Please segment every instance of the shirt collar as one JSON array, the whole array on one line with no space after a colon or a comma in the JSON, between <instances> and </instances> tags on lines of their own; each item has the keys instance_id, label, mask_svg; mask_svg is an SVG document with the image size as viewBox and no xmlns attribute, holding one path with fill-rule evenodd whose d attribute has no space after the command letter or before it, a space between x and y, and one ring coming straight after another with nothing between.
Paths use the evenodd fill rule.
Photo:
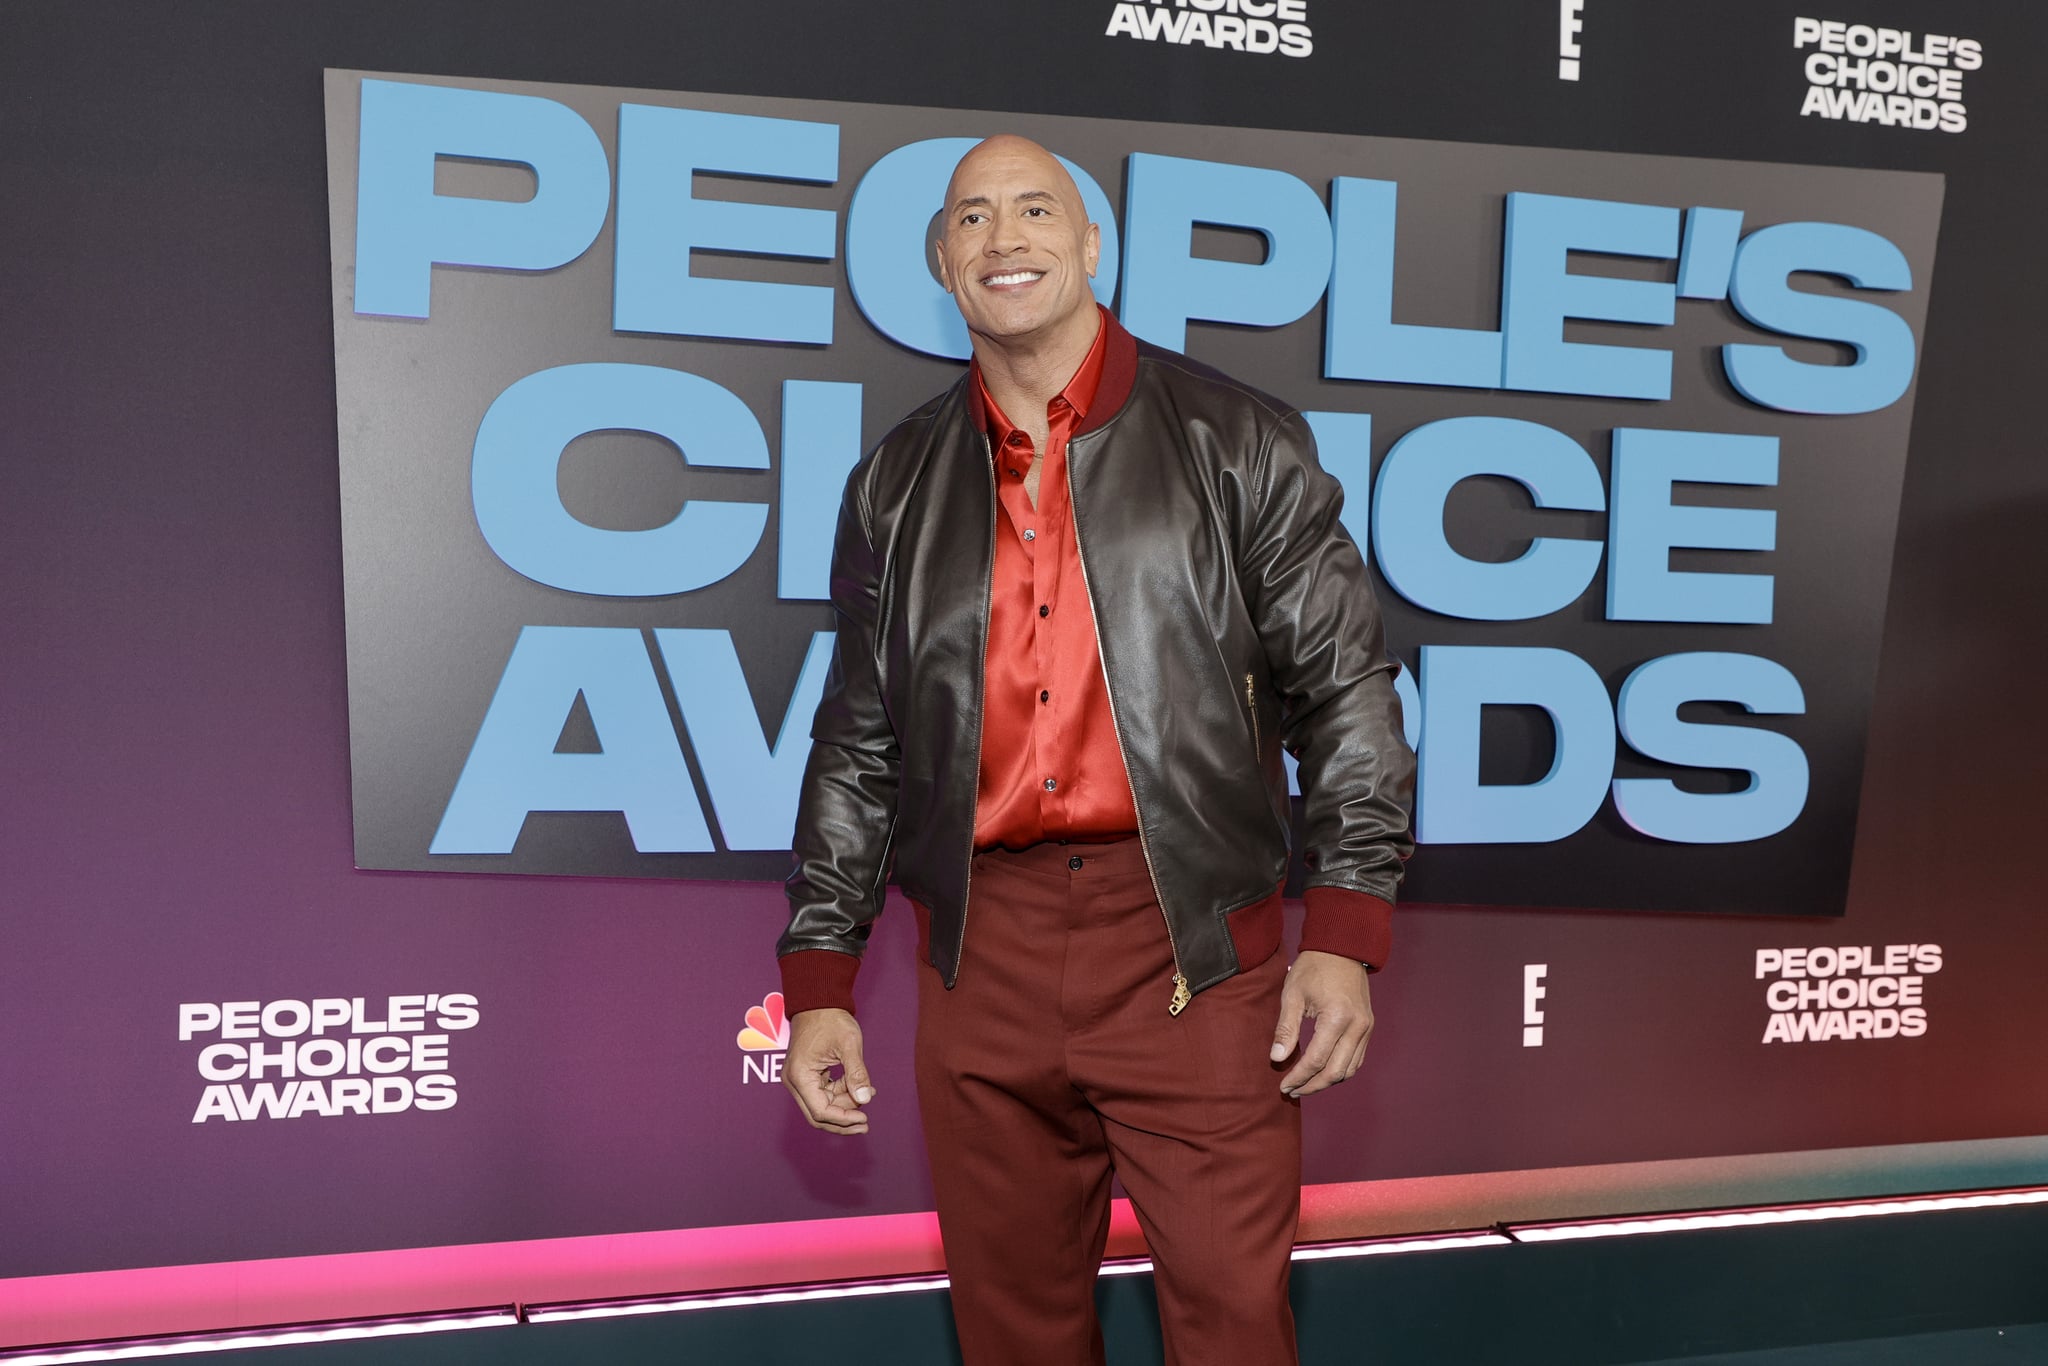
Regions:
<instances>
[{"instance_id":1,"label":"shirt collar","mask_svg":"<svg viewBox=\"0 0 2048 1366\"><path fill-rule=\"evenodd\" d=\"M1090 349L1069 381L1056 396L1056 400L1063 400L1074 410L1076 428L1083 424L1100 394L1112 329L1121 331L1107 312L1098 304L1098 329ZM1002 411L988 391L979 363L971 360L969 394L971 414L977 426L985 427L995 448L1000 448L1017 427Z\"/></svg>"}]
</instances>

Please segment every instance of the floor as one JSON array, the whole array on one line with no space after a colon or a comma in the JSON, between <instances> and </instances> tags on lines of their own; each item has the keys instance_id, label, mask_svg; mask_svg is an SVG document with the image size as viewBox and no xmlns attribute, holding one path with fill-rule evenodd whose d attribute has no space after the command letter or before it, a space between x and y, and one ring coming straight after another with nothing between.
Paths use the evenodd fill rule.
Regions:
<instances>
[{"instance_id":1,"label":"floor","mask_svg":"<svg viewBox=\"0 0 2048 1366\"><path fill-rule=\"evenodd\" d=\"M1667 1358L1640 1366L2018 1366L2022 1363L2048 1363L2048 1324L2021 1325L1706 1356Z\"/></svg>"}]
</instances>

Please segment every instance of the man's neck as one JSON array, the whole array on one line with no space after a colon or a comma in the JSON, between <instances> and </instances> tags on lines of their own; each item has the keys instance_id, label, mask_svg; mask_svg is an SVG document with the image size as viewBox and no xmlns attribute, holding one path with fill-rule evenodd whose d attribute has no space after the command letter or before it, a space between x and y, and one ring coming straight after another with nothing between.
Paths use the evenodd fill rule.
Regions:
<instances>
[{"instance_id":1,"label":"man's neck","mask_svg":"<svg viewBox=\"0 0 2048 1366\"><path fill-rule=\"evenodd\" d=\"M1078 371L1092 347L1101 324L1099 312L1093 307L1063 325L1055 335L997 341L977 336L973 338L974 355L988 393L1003 413L1042 441L1047 407Z\"/></svg>"}]
</instances>

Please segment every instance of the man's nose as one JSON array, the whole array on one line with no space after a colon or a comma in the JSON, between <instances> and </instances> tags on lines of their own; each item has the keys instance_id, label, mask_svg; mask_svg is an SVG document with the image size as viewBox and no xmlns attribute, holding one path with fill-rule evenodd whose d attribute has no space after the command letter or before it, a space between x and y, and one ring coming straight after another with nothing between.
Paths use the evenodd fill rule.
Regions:
<instances>
[{"instance_id":1,"label":"man's nose","mask_svg":"<svg viewBox=\"0 0 2048 1366\"><path fill-rule=\"evenodd\" d=\"M993 225L988 244L990 255L1006 255L1028 247L1028 241L1019 222L1009 219L1000 219Z\"/></svg>"}]
</instances>

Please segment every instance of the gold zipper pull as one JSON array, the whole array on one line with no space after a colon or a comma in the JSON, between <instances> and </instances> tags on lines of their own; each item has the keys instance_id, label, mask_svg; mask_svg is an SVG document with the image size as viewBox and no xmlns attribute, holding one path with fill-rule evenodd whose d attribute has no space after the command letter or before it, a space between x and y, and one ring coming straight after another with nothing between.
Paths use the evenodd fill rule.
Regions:
<instances>
[{"instance_id":1,"label":"gold zipper pull","mask_svg":"<svg viewBox=\"0 0 2048 1366\"><path fill-rule=\"evenodd\" d=\"M1183 974L1176 972L1173 978L1174 990L1168 1009L1169 1016L1177 1016L1184 1010L1191 1000L1192 996L1187 980Z\"/></svg>"}]
</instances>

